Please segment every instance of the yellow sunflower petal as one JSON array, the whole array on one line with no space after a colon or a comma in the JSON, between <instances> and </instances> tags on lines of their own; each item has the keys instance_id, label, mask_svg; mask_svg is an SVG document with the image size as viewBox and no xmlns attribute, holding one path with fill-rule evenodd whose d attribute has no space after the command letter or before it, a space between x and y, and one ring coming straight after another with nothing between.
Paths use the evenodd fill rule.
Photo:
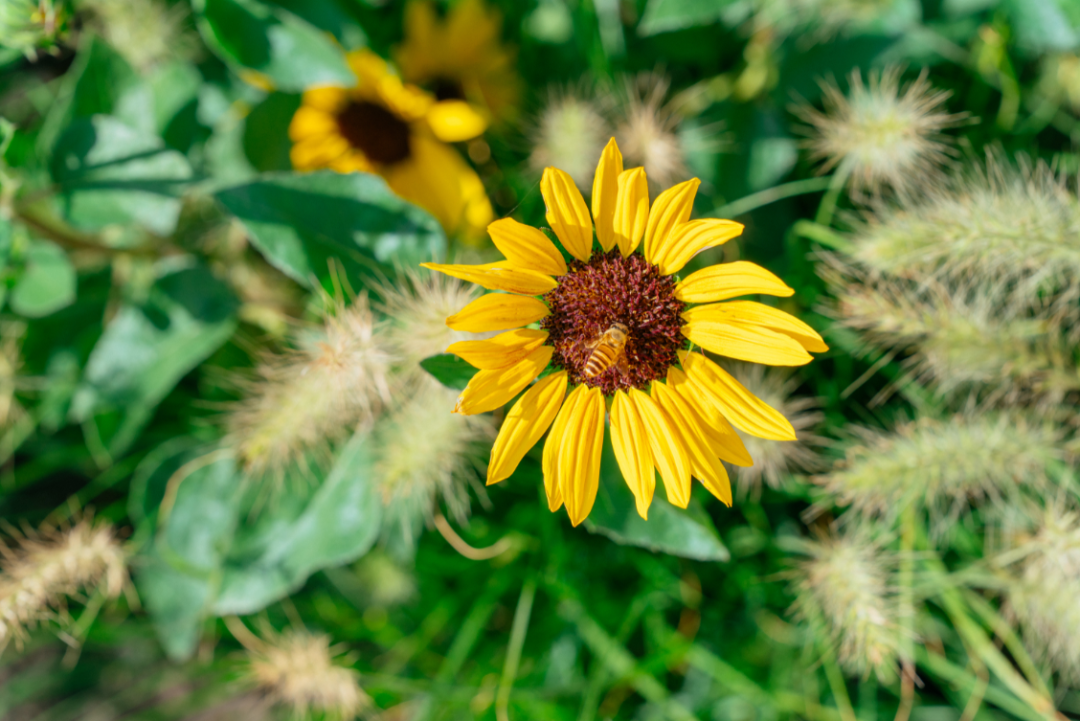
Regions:
<instances>
[{"instance_id":1,"label":"yellow sunflower petal","mask_svg":"<svg viewBox=\"0 0 1080 721\"><path fill-rule=\"evenodd\" d=\"M799 342L787 336L769 329L757 326L730 322L692 321L685 324L681 329L682 334L692 342L716 354L736 359L774 366L802 366L813 360Z\"/></svg>"},{"instance_id":2,"label":"yellow sunflower petal","mask_svg":"<svg viewBox=\"0 0 1080 721\"><path fill-rule=\"evenodd\" d=\"M645 423L653 462L659 472L664 485L668 501L675 506L685 508L689 505L691 484L691 470L689 454L681 437L675 433L672 421L667 414L650 396L632 387L628 392L628 396L637 408L639 415Z\"/></svg>"},{"instance_id":3,"label":"yellow sunflower petal","mask_svg":"<svg viewBox=\"0 0 1080 721\"><path fill-rule=\"evenodd\" d=\"M554 289L557 285L556 281L549 276L538 272L518 268L506 261L501 261L482 265L457 265L426 263L421 264L423 267L474 283L491 290L501 290L528 296L542 295Z\"/></svg>"},{"instance_id":4,"label":"yellow sunflower petal","mask_svg":"<svg viewBox=\"0 0 1080 721\"><path fill-rule=\"evenodd\" d=\"M637 407L622 390L616 392L613 398L610 414L611 438L615 456L623 476L635 498L637 512L645 520L655 491L655 472L645 424L638 411Z\"/></svg>"},{"instance_id":5,"label":"yellow sunflower petal","mask_svg":"<svg viewBox=\"0 0 1080 721\"><path fill-rule=\"evenodd\" d=\"M511 366L497 370L479 370L459 396L453 412L465 415L473 415L490 411L500 407L507 403L537 377L549 363L554 349L550 346L541 346L530 353L522 360Z\"/></svg>"},{"instance_id":6,"label":"yellow sunflower petal","mask_svg":"<svg viewBox=\"0 0 1080 721\"><path fill-rule=\"evenodd\" d=\"M339 135L326 135L309 137L296 142L290 150L290 160L294 168L298 170L314 170L329 166L347 156L364 157L351 151L348 141Z\"/></svg>"},{"instance_id":7,"label":"yellow sunflower petal","mask_svg":"<svg viewBox=\"0 0 1080 721\"><path fill-rule=\"evenodd\" d=\"M567 385L567 374L565 370L542 378L520 398L507 414L493 446L487 476L487 485L492 485L511 476L524 456L540 439L556 417L565 397Z\"/></svg>"},{"instance_id":8,"label":"yellow sunflower petal","mask_svg":"<svg viewBox=\"0 0 1080 721\"><path fill-rule=\"evenodd\" d=\"M592 189L592 212L596 227L596 235L605 252L615 247L616 241L613 232L613 222L618 194L618 177L623 171L623 159L614 138L610 138L602 153L594 177Z\"/></svg>"},{"instance_id":9,"label":"yellow sunflower petal","mask_svg":"<svg viewBox=\"0 0 1080 721\"><path fill-rule=\"evenodd\" d=\"M675 297L687 303L708 303L756 293L773 296L786 297L793 295L795 291L788 286L776 275L756 264L745 261L737 261L708 267L695 272L683 279L676 286Z\"/></svg>"},{"instance_id":10,"label":"yellow sunflower petal","mask_svg":"<svg viewBox=\"0 0 1080 721\"><path fill-rule=\"evenodd\" d=\"M519 327L538 321L550 314L549 308L541 300L531 297L509 294L493 293L481 296L470 303L460 311L446 319L446 325L453 330L478 333L502 330Z\"/></svg>"},{"instance_id":11,"label":"yellow sunflower petal","mask_svg":"<svg viewBox=\"0 0 1080 721\"><path fill-rule=\"evenodd\" d=\"M721 245L742 233L744 226L734 221L717 219L702 219L679 224L654 250L653 261L664 275L670 275L678 272L698 253L706 249Z\"/></svg>"},{"instance_id":12,"label":"yellow sunflower petal","mask_svg":"<svg viewBox=\"0 0 1080 721\"><path fill-rule=\"evenodd\" d=\"M793 338L806 350L814 352L824 352L829 349L819 334L808 325L791 314L761 303L752 301L732 301L693 307L682 314L683 319L689 323L696 321L706 321L760 326Z\"/></svg>"},{"instance_id":13,"label":"yellow sunflower petal","mask_svg":"<svg viewBox=\"0 0 1080 721\"><path fill-rule=\"evenodd\" d=\"M348 103L350 91L346 88L326 86L307 89L302 96L302 107L315 109L330 113L335 113Z\"/></svg>"},{"instance_id":14,"label":"yellow sunflower petal","mask_svg":"<svg viewBox=\"0 0 1080 721\"><path fill-rule=\"evenodd\" d=\"M542 461L542 468L545 490L548 500L550 511L554 512L563 505L563 500L560 481L560 466L561 448L568 440L565 430L577 404L581 399L587 387L579 386L567 396L551 428L543 450Z\"/></svg>"},{"instance_id":15,"label":"yellow sunflower petal","mask_svg":"<svg viewBox=\"0 0 1080 721\"><path fill-rule=\"evenodd\" d=\"M699 390L701 398L715 406L725 418L738 428L757 437L775 440L796 440L796 434L789 421L776 410L754 395L729 374L703 354L681 351L679 355L687 375L694 386Z\"/></svg>"},{"instance_id":16,"label":"yellow sunflower petal","mask_svg":"<svg viewBox=\"0 0 1080 721\"><path fill-rule=\"evenodd\" d=\"M587 388L582 385L579 389L586 388L568 418L558 460L560 491L572 524L575 528L586 518L593 507L598 489L600 465L603 443L605 405L603 396L599 388Z\"/></svg>"},{"instance_id":17,"label":"yellow sunflower petal","mask_svg":"<svg viewBox=\"0 0 1080 721\"><path fill-rule=\"evenodd\" d=\"M549 334L545 331L529 329L519 329L505 332L486 340L459 341L448 347L445 352L456 355L480 370L499 370L518 363L542 344Z\"/></svg>"},{"instance_id":18,"label":"yellow sunflower petal","mask_svg":"<svg viewBox=\"0 0 1080 721\"><path fill-rule=\"evenodd\" d=\"M618 178L618 196L615 209L613 228L616 242L623 256L626 257L636 249L645 232L649 217L649 196L647 180L644 168L639 167L622 172Z\"/></svg>"},{"instance_id":19,"label":"yellow sunflower petal","mask_svg":"<svg viewBox=\"0 0 1080 721\"><path fill-rule=\"evenodd\" d=\"M321 137L329 135L340 136L340 127L336 118L333 113L312 107L302 106L294 114L288 129L288 136L294 143L312 136Z\"/></svg>"},{"instance_id":20,"label":"yellow sunflower petal","mask_svg":"<svg viewBox=\"0 0 1080 721\"><path fill-rule=\"evenodd\" d=\"M468 103L463 100L442 100L431 106L426 117L429 126L436 137L443 142L451 143L472 139L483 133L487 126L487 120L474 108Z\"/></svg>"},{"instance_id":21,"label":"yellow sunflower petal","mask_svg":"<svg viewBox=\"0 0 1080 721\"><path fill-rule=\"evenodd\" d=\"M660 194L652 205L649 216L645 237L645 258L654 263L655 254L676 226L687 221L691 213L696 192L701 182L695 178L671 187Z\"/></svg>"},{"instance_id":22,"label":"yellow sunflower petal","mask_svg":"<svg viewBox=\"0 0 1080 721\"><path fill-rule=\"evenodd\" d=\"M672 428L681 438L689 454L692 475L700 480L712 494L727 505L731 505L731 493L728 475L718 457L713 452L699 425L699 420L691 407L681 396L662 382L657 381L652 384L652 396L673 421Z\"/></svg>"},{"instance_id":23,"label":"yellow sunflower petal","mask_svg":"<svg viewBox=\"0 0 1080 721\"><path fill-rule=\"evenodd\" d=\"M675 367L668 369L667 386L681 396L696 414L697 427L702 432L715 454L723 460L739 466L748 467L753 465L753 461L742 440L714 405L706 401L693 385L685 372Z\"/></svg>"},{"instance_id":24,"label":"yellow sunflower petal","mask_svg":"<svg viewBox=\"0 0 1080 721\"><path fill-rule=\"evenodd\" d=\"M569 175L563 171L549 166L544 172L541 182L541 190L547 209L547 220L564 247L575 257L583 261L587 261L591 254L593 231L591 216L580 192Z\"/></svg>"},{"instance_id":25,"label":"yellow sunflower petal","mask_svg":"<svg viewBox=\"0 0 1080 721\"><path fill-rule=\"evenodd\" d=\"M514 265L523 268L531 269L553 276L561 276L567 273L567 266L563 257L555 245L541 230L521 223L511 218L503 218L490 224L487 229L496 247Z\"/></svg>"}]
</instances>

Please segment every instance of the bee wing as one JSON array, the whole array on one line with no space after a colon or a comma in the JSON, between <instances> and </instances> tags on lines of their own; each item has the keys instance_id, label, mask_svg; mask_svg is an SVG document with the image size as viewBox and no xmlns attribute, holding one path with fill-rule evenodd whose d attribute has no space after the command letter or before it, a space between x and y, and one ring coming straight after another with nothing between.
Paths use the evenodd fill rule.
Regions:
<instances>
[{"instance_id":1,"label":"bee wing","mask_svg":"<svg viewBox=\"0 0 1080 721\"><path fill-rule=\"evenodd\" d=\"M619 356L616 362L619 373L625 377L629 375L629 364L627 356L624 351Z\"/></svg>"}]
</instances>

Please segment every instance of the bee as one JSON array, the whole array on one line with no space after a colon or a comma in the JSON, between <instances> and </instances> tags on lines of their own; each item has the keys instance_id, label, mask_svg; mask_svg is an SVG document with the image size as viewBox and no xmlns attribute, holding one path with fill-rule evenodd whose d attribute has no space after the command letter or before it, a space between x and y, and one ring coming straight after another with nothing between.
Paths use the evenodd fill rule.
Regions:
<instances>
[{"instance_id":1,"label":"bee","mask_svg":"<svg viewBox=\"0 0 1080 721\"><path fill-rule=\"evenodd\" d=\"M585 348L591 351L584 366L583 376L590 379L597 377L613 366L617 366L620 372L625 376L628 371L628 362L625 352L629 331L626 325L616 322L593 341L585 343Z\"/></svg>"}]
</instances>

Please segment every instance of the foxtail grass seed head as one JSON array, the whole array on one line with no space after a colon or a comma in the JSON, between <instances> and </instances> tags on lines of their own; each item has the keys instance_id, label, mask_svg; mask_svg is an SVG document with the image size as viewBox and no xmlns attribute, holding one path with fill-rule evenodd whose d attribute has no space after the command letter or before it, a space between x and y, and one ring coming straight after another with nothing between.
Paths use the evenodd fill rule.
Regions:
<instances>
[{"instance_id":1,"label":"foxtail grass seed head","mask_svg":"<svg viewBox=\"0 0 1080 721\"><path fill-rule=\"evenodd\" d=\"M107 523L86 518L65 529L43 529L21 538L11 545L0 547L3 557L0 565L0 649L13 639L22 640L31 628L44 621L62 617L67 597L87 595L99 590L112 599L118 596L126 580L126 555L113 527Z\"/></svg>"},{"instance_id":2,"label":"foxtail grass seed head","mask_svg":"<svg viewBox=\"0 0 1080 721\"><path fill-rule=\"evenodd\" d=\"M1059 404L1066 394L1080 389L1080 374L1074 362L1075 343L1059 330L1062 320L1050 312L1034 313L1020 305L1000 299L1000 293L955 288L932 280L917 282L866 273L834 264L839 273L826 272L837 299L835 315L839 322L858 331L868 347L910 353L905 362L913 379L930 385L946 396L974 395L984 403L1033 406L1048 410Z\"/></svg>"},{"instance_id":3,"label":"foxtail grass seed head","mask_svg":"<svg viewBox=\"0 0 1080 721\"><path fill-rule=\"evenodd\" d=\"M532 148L528 164L538 175L548 166L557 167L569 174L579 188L586 192L590 192L597 162L612 132L601 107L581 90L570 88L557 89L553 88L548 91L546 102L535 119L529 136Z\"/></svg>"},{"instance_id":4,"label":"foxtail grass seed head","mask_svg":"<svg viewBox=\"0 0 1080 721\"><path fill-rule=\"evenodd\" d=\"M1080 606L1076 603L1080 594L1080 517L1074 512L1048 511L1039 529L1012 553L1024 553L1015 565L1015 579L1009 584L1007 596L1009 615L1018 620L1023 630L1027 648L1040 660L1047 662L1061 675L1064 682L1073 686L1080 683Z\"/></svg>"},{"instance_id":5,"label":"foxtail grass seed head","mask_svg":"<svg viewBox=\"0 0 1080 721\"><path fill-rule=\"evenodd\" d=\"M328 636L304 631L289 630L280 634L269 634L261 643L248 650L246 674L272 701L290 709L295 717L305 719L322 718L334 721L348 721L357 717L369 704L371 700L359 685L359 673L341 664L340 654L334 653Z\"/></svg>"},{"instance_id":6,"label":"foxtail grass seed head","mask_svg":"<svg viewBox=\"0 0 1080 721\"><path fill-rule=\"evenodd\" d=\"M626 167L644 167L650 188L654 195L661 190L688 179L690 175L682 140L678 133L681 117L668 100L671 79L655 71L625 78L605 96L614 125L614 135L623 154Z\"/></svg>"},{"instance_id":7,"label":"foxtail grass seed head","mask_svg":"<svg viewBox=\"0 0 1080 721\"><path fill-rule=\"evenodd\" d=\"M4 431L23 417L24 411L15 394L22 384L19 377L21 367L20 344L25 328L24 324L13 322L0 322L0 432Z\"/></svg>"},{"instance_id":8,"label":"foxtail grass seed head","mask_svg":"<svg viewBox=\"0 0 1080 721\"><path fill-rule=\"evenodd\" d=\"M924 185L929 178L937 175L952 150L949 140L941 131L959 123L964 116L945 112L943 106L950 93L934 89L926 78L925 72L909 84L901 85L901 68L893 67L880 71L871 71L865 83L859 70L853 71L849 78L849 89L846 97L834 82L823 83L824 113L804 104L794 110L810 126L804 130L809 137L805 144L814 160L824 161L820 171L851 172L850 191L855 198L863 198L868 193L877 197L888 187L902 197Z\"/></svg>"},{"instance_id":9,"label":"foxtail grass seed head","mask_svg":"<svg viewBox=\"0 0 1080 721\"><path fill-rule=\"evenodd\" d=\"M796 435L795 441L779 441L759 438L735 429L754 461L753 466L741 467L728 464L728 469L737 477L740 494L759 495L764 484L772 488L780 488L793 472L816 472L824 469L821 459L811 447L823 445L826 440L812 432L824 419L815 399L794 395L799 382L787 369L765 367L749 363L731 362L726 365L732 376L751 393L779 412L791 423Z\"/></svg>"},{"instance_id":10,"label":"foxtail grass seed head","mask_svg":"<svg viewBox=\"0 0 1080 721\"><path fill-rule=\"evenodd\" d=\"M855 259L873 270L922 282L929 276L970 283L973 278L992 288L1013 286L1014 299L1034 305L1047 293L1063 294L1070 303L1080 292L1080 196L1045 164L1010 163L991 156L982 167L972 167L919 199L907 199L898 204L878 208L859 225L852 237Z\"/></svg>"},{"instance_id":11,"label":"foxtail grass seed head","mask_svg":"<svg viewBox=\"0 0 1080 721\"><path fill-rule=\"evenodd\" d=\"M825 626L819 629L835 647L840 665L850 673L865 677L873 672L883 680L894 679L899 650L900 630L897 620L897 605L888 583L889 560L883 557L876 545L861 533L852 533L844 536L828 537L806 542L805 550L810 557L799 564L794 587L797 598L792 610L813 626Z\"/></svg>"},{"instance_id":12,"label":"foxtail grass seed head","mask_svg":"<svg viewBox=\"0 0 1080 721\"><path fill-rule=\"evenodd\" d=\"M468 492L470 485L484 491L476 482L486 470L485 458L496 433L495 421L491 415L466 415L432 412L452 405L458 393L429 377L418 377L407 390L396 393L394 408L377 423L373 431L372 445L377 455L374 472L384 504L392 521L388 526L403 531L407 545L432 517L438 502L444 503L450 515L460 522L467 520L470 505Z\"/></svg>"},{"instance_id":13,"label":"foxtail grass seed head","mask_svg":"<svg viewBox=\"0 0 1080 721\"><path fill-rule=\"evenodd\" d=\"M240 455L248 472L255 476L266 473L279 476L295 464L303 464L308 454L325 452L330 444L347 436L360 425L371 421L390 397L389 375L392 359L385 341L377 331L376 322L366 298L361 296L348 306L340 306L329 312L322 326L298 337L297 348L289 352L267 356L260 365L249 396L234 407L227 418L228 442Z\"/></svg>"},{"instance_id":14,"label":"foxtail grass seed head","mask_svg":"<svg viewBox=\"0 0 1080 721\"><path fill-rule=\"evenodd\" d=\"M191 34L185 30L188 14L183 4L170 5L160 0L82 0L80 7L90 12L89 24L136 69L145 72L169 60L187 57L193 54L197 45Z\"/></svg>"},{"instance_id":15,"label":"foxtail grass seed head","mask_svg":"<svg viewBox=\"0 0 1080 721\"><path fill-rule=\"evenodd\" d=\"M980 413L956 416L943 420L923 418L902 425L892 432L862 429L859 439L848 448L845 458L832 472L816 479L838 505L849 506L858 516L882 517L891 521L912 503L929 514L935 532L941 532L979 501L1015 501L1022 492L1048 488L1046 465L1063 458L1060 433L1046 424L1007 414Z\"/></svg>"},{"instance_id":16,"label":"foxtail grass seed head","mask_svg":"<svg viewBox=\"0 0 1080 721\"><path fill-rule=\"evenodd\" d=\"M415 598L418 592L416 578L409 570L395 560L381 548L376 548L366 554L352 567L365 596L365 600L372 606L383 607L397 606Z\"/></svg>"},{"instance_id":17,"label":"foxtail grass seed head","mask_svg":"<svg viewBox=\"0 0 1080 721\"><path fill-rule=\"evenodd\" d=\"M418 369L419 363L427 357L444 353L448 346L458 341L478 338L476 334L454 331L447 326L446 319L480 295L476 288L458 279L435 273L420 274L410 271L396 285L386 284L381 290L382 298L376 309L388 319L384 334L395 358L395 371L406 376Z\"/></svg>"}]
</instances>

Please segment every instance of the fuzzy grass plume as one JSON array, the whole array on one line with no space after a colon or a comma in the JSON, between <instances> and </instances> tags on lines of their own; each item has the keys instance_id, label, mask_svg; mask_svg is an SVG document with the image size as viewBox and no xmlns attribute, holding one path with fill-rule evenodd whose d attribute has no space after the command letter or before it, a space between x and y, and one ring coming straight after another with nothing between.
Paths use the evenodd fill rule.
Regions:
<instances>
[{"instance_id":1,"label":"fuzzy grass plume","mask_svg":"<svg viewBox=\"0 0 1080 721\"><path fill-rule=\"evenodd\" d=\"M961 282L976 278L985 286L1013 289L1013 295L1031 304L1043 293L1062 293L1075 300L1080 288L1080 195L1043 163L1009 163L990 156L984 165L970 168L918 200L907 199L896 205L882 207L869 214L853 233L854 259L877 272L924 281L928 276Z\"/></svg>"},{"instance_id":2,"label":"fuzzy grass plume","mask_svg":"<svg viewBox=\"0 0 1080 721\"><path fill-rule=\"evenodd\" d=\"M794 585L796 600L792 611L813 626L818 626L830 643L834 644L839 662L850 673L864 677L873 672L884 681L895 677L900 641L897 604L888 582L889 563L875 543L861 533L852 533L847 535L826 537L804 542L801 550L810 557L799 564Z\"/></svg>"},{"instance_id":3,"label":"fuzzy grass plume","mask_svg":"<svg viewBox=\"0 0 1080 721\"><path fill-rule=\"evenodd\" d=\"M772 488L780 488L791 472L813 472L823 470L822 462L811 446L821 446L826 441L812 431L824 418L815 399L798 396L793 393L800 383L787 369L766 367L754 364L733 362L725 365L733 377L753 394L771 407L776 409L791 423L796 435L796 441L777 441L758 438L736 430L754 461L754 465L747 467L727 466L736 477L741 495L759 495L764 484Z\"/></svg>"},{"instance_id":4,"label":"fuzzy grass plume","mask_svg":"<svg viewBox=\"0 0 1080 721\"><path fill-rule=\"evenodd\" d=\"M88 24L92 27L136 69L146 72L171 59L192 55L198 43L185 28L188 21L188 12L183 4L170 5L160 0L81 0L80 8L89 12Z\"/></svg>"},{"instance_id":5,"label":"fuzzy grass plume","mask_svg":"<svg viewBox=\"0 0 1080 721\"><path fill-rule=\"evenodd\" d=\"M601 107L587 96L585 90L572 88L550 88L546 101L534 120L529 136L532 149L529 158L529 165L538 175L547 167L557 167L569 174L580 189L589 193L598 159L612 134L609 122Z\"/></svg>"},{"instance_id":6,"label":"fuzzy grass plume","mask_svg":"<svg viewBox=\"0 0 1080 721\"><path fill-rule=\"evenodd\" d=\"M1077 343L1064 331L1068 321L1054 308L1036 311L981 289L965 289L927 279L918 283L877 274L869 274L835 261L826 274L837 300L832 313L839 322L857 331L868 347L911 355L904 361L914 381L929 384L946 396L972 393L986 403L1019 404L1053 410L1068 394L1080 390L1080 371L1077 366Z\"/></svg>"},{"instance_id":7,"label":"fuzzy grass plume","mask_svg":"<svg viewBox=\"0 0 1080 721\"><path fill-rule=\"evenodd\" d=\"M20 387L19 371L21 367L20 344L25 328L24 324L12 322L0 322L0 431L4 431L23 417L24 411L15 394Z\"/></svg>"},{"instance_id":8,"label":"fuzzy grass plume","mask_svg":"<svg viewBox=\"0 0 1080 721\"><path fill-rule=\"evenodd\" d=\"M969 510L972 504L985 500L1017 499L1022 491L1036 492L1048 488L1046 466L1063 458L1060 433L1049 425L1008 414L980 413L976 415L958 415L943 419L922 418L902 425L891 432L864 429L857 431L859 439L848 448L846 456L832 472L816 479L837 505L848 506L860 517L882 517L892 522L911 503L928 513L936 533L944 530L947 525Z\"/></svg>"},{"instance_id":9,"label":"fuzzy grass plume","mask_svg":"<svg viewBox=\"0 0 1080 721\"><path fill-rule=\"evenodd\" d=\"M361 295L349 306L339 305L328 313L322 326L299 333L294 350L266 356L258 367L247 398L236 405L227 416L228 435L225 443L236 450L249 474L256 476L268 473L280 477L286 470L297 465L304 467L310 454L326 454L333 443L344 438L360 425L371 421L390 396L389 372L392 358L366 298Z\"/></svg>"},{"instance_id":10,"label":"fuzzy grass plume","mask_svg":"<svg viewBox=\"0 0 1080 721\"><path fill-rule=\"evenodd\" d=\"M359 674L353 669L341 664L346 661L332 648L329 636L304 631L288 630L282 633L268 632L261 639L248 632L241 632L242 640L247 648L245 676L261 690L271 702L290 709L294 718L307 719L323 718L333 721L347 721L353 719L370 704L370 700L359 684Z\"/></svg>"},{"instance_id":11,"label":"fuzzy grass plume","mask_svg":"<svg viewBox=\"0 0 1080 721\"><path fill-rule=\"evenodd\" d=\"M614 127L614 136L623 155L625 168L644 167L650 188L654 194L689 178L690 174L682 139L677 132L682 118L676 110L676 104L667 101L671 80L657 70L624 78L604 96Z\"/></svg>"},{"instance_id":12,"label":"fuzzy grass plume","mask_svg":"<svg viewBox=\"0 0 1080 721\"><path fill-rule=\"evenodd\" d=\"M850 172L850 191L854 197L878 196L888 188L905 197L938 173L952 150L948 139L941 131L959 123L964 116L945 112L943 106L950 93L934 89L926 78L925 72L909 84L901 85L902 70L896 66L878 71L871 71L866 82L857 68L849 77L849 89L846 97L834 82L823 83L824 113L805 104L795 107L794 112L810 126L803 131L810 137L805 143L813 159L824 161L820 171Z\"/></svg>"},{"instance_id":13,"label":"fuzzy grass plume","mask_svg":"<svg viewBox=\"0 0 1080 721\"><path fill-rule=\"evenodd\" d=\"M1080 683L1080 604L1076 603L1080 595L1080 514L1049 509L1036 532L1007 555L1020 560L1014 562L1015 576L1007 588L1007 612L1018 620L1024 632L1027 648L1061 674L1065 682L1074 686Z\"/></svg>"},{"instance_id":14,"label":"fuzzy grass plume","mask_svg":"<svg viewBox=\"0 0 1080 721\"><path fill-rule=\"evenodd\" d=\"M126 579L126 555L112 526L105 522L86 518L65 529L50 528L29 533L20 537L11 545L0 546L3 557L0 566L0 649L14 639L20 641L26 637L28 630L47 620L64 617L68 597L80 597L97 589L112 599L119 595Z\"/></svg>"}]
</instances>

